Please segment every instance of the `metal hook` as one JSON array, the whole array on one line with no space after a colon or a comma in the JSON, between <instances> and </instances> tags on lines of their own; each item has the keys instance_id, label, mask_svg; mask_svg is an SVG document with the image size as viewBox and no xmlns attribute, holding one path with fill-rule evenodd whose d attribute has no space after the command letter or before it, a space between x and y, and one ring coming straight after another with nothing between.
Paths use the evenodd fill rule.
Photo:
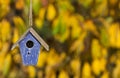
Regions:
<instances>
[{"instance_id":1,"label":"metal hook","mask_svg":"<svg viewBox=\"0 0 120 78\"><path fill-rule=\"evenodd\" d=\"M29 13L29 26L31 27L33 24L32 11L32 0L30 0L30 4Z\"/></svg>"}]
</instances>

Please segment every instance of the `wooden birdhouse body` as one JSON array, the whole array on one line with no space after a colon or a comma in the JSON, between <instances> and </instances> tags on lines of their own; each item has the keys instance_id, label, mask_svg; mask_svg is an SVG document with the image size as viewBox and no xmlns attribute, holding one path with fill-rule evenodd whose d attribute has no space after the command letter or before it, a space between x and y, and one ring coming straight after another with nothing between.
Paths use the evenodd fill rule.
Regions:
<instances>
[{"instance_id":1,"label":"wooden birdhouse body","mask_svg":"<svg viewBox=\"0 0 120 78\"><path fill-rule=\"evenodd\" d=\"M24 65L36 65L38 60L38 56L40 51L40 47L41 45L38 41L32 34L33 33L28 32L27 35L19 42L21 57L22 55L22 60Z\"/></svg>"},{"instance_id":2,"label":"wooden birdhouse body","mask_svg":"<svg viewBox=\"0 0 120 78\"><path fill-rule=\"evenodd\" d=\"M16 44L13 45L12 49L13 49L17 46L21 47L20 48L20 52L22 57L23 64L26 65L36 65L38 60L38 58L40 51L41 46L43 46L48 52L49 48L49 47L44 41L36 32L33 28L29 28L22 36L16 43Z\"/></svg>"}]
</instances>

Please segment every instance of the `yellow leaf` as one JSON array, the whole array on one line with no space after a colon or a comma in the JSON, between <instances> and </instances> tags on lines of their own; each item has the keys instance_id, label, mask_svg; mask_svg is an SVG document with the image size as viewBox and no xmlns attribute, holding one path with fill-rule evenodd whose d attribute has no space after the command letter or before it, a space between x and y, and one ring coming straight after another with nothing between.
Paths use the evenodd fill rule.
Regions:
<instances>
[{"instance_id":1,"label":"yellow leaf","mask_svg":"<svg viewBox=\"0 0 120 78\"><path fill-rule=\"evenodd\" d=\"M0 1L0 3L4 5L9 5L10 1L11 0L5 0L7 1L1 0Z\"/></svg>"},{"instance_id":2,"label":"yellow leaf","mask_svg":"<svg viewBox=\"0 0 120 78\"><path fill-rule=\"evenodd\" d=\"M56 14L56 12L55 8L51 3L48 7L47 14L47 18L50 22L51 21L55 18Z\"/></svg>"},{"instance_id":3,"label":"yellow leaf","mask_svg":"<svg viewBox=\"0 0 120 78\"><path fill-rule=\"evenodd\" d=\"M93 74L100 75L101 71L100 61L98 59L94 59L96 60L93 60L92 65L92 71L95 73Z\"/></svg>"},{"instance_id":4,"label":"yellow leaf","mask_svg":"<svg viewBox=\"0 0 120 78\"><path fill-rule=\"evenodd\" d=\"M71 35L73 39L76 38L78 38L82 30L80 26L79 21L76 17L77 16L72 16L68 18L70 19L69 20L68 23L69 21L68 30L71 26L71 33L72 31Z\"/></svg>"},{"instance_id":5,"label":"yellow leaf","mask_svg":"<svg viewBox=\"0 0 120 78\"><path fill-rule=\"evenodd\" d=\"M17 16L16 15L13 19L13 21L19 32L20 37L24 32L25 32L26 28L25 24L21 17Z\"/></svg>"},{"instance_id":6,"label":"yellow leaf","mask_svg":"<svg viewBox=\"0 0 120 78\"><path fill-rule=\"evenodd\" d=\"M57 53L54 52L57 52L53 49L51 49L49 54L47 58L47 63L49 66L53 66L59 63L60 61L59 62L59 57Z\"/></svg>"},{"instance_id":7,"label":"yellow leaf","mask_svg":"<svg viewBox=\"0 0 120 78\"><path fill-rule=\"evenodd\" d=\"M10 10L9 3L10 5L10 0L5 0L7 1L1 0L0 1L0 18L4 18L4 17Z\"/></svg>"},{"instance_id":8,"label":"yellow leaf","mask_svg":"<svg viewBox=\"0 0 120 78\"><path fill-rule=\"evenodd\" d=\"M5 56L6 53L2 52L0 52L0 64L1 62L0 67L0 71L2 71L4 65L2 64L4 64Z\"/></svg>"},{"instance_id":9,"label":"yellow leaf","mask_svg":"<svg viewBox=\"0 0 120 78\"><path fill-rule=\"evenodd\" d=\"M98 40L97 39L93 39L91 46L92 48L91 47L92 53L92 58L95 59L100 58L102 55L101 51L101 47Z\"/></svg>"},{"instance_id":10,"label":"yellow leaf","mask_svg":"<svg viewBox=\"0 0 120 78\"><path fill-rule=\"evenodd\" d=\"M101 54L102 52L102 57L105 58L108 56L108 52L106 48L102 48Z\"/></svg>"},{"instance_id":11,"label":"yellow leaf","mask_svg":"<svg viewBox=\"0 0 120 78\"><path fill-rule=\"evenodd\" d=\"M120 30L119 23L113 23L108 29L109 35L110 43L112 47L120 48Z\"/></svg>"},{"instance_id":12,"label":"yellow leaf","mask_svg":"<svg viewBox=\"0 0 120 78\"><path fill-rule=\"evenodd\" d=\"M62 52L59 57L60 57L59 60L61 63L66 57L66 56L65 52Z\"/></svg>"},{"instance_id":13,"label":"yellow leaf","mask_svg":"<svg viewBox=\"0 0 120 78\"><path fill-rule=\"evenodd\" d=\"M9 74L8 77L11 78L16 78L16 77L18 73L16 72L19 70L15 69L12 69Z\"/></svg>"},{"instance_id":14,"label":"yellow leaf","mask_svg":"<svg viewBox=\"0 0 120 78\"><path fill-rule=\"evenodd\" d=\"M73 59L70 64L71 67L73 72L75 73L73 74L79 74L80 70L80 68L81 64L79 59L77 58L78 59Z\"/></svg>"},{"instance_id":15,"label":"yellow leaf","mask_svg":"<svg viewBox=\"0 0 120 78\"><path fill-rule=\"evenodd\" d=\"M104 74L100 77L103 78L109 78L109 73L108 72L104 72ZM115 78L115 77L114 76L114 78Z\"/></svg>"},{"instance_id":16,"label":"yellow leaf","mask_svg":"<svg viewBox=\"0 0 120 78\"><path fill-rule=\"evenodd\" d=\"M19 38L19 34L18 29L15 28L13 33L13 37L12 42L15 43Z\"/></svg>"},{"instance_id":17,"label":"yellow leaf","mask_svg":"<svg viewBox=\"0 0 120 78\"><path fill-rule=\"evenodd\" d=\"M37 76L39 78L43 78L44 76L44 72L41 70L39 70Z\"/></svg>"},{"instance_id":18,"label":"yellow leaf","mask_svg":"<svg viewBox=\"0 0 120 78\"><path fill-rule=\"evenodd\" d=\"M58 78L69 78L69 77L68 73L64 70L61 70L59 76L58 74Z\"/></svg>"},{"instance_id":19,"label":"yellow leaf","mask_svg":"<svg viewBox=\"0 0 120 78\"><path fill-rule=\"evenodd\" d=\"M24 0L17 0L15 5L16 9L22 10L24 7Z\"/></svg>"},{"instance_id":20,"label":"yellow leaf","mask_svg":"<svg viewBox=\"0 0 120 78\"><path fill-rule=\"evenodd\" d=\"M117 59L116 62L117 65L120 65L120 59Z\"/></svg>"},{"instance_id":21,"label":"yellow leaf","mask_svg":"<svg viewBox=\"0 0 120 78\"><path fill-rule=\"evenodd\" d=\"M120 65L119 64L114 68L113 72L112 76L113 74L113 78L120 78Z\"/></svg>"},{"instance_id":22,"label":"yellow leaf","mask_svg":"<svg viewBox=\"0 0 120 78\"><path fill-rule=\"evenodd\" d=\"M100 68L101 66L100 70L102 71L105 71L106 70L106 66L107 62L105 58L101 58L100 61Z\"/></svg>"},{"instance_id":23,"label":"yellow leaf","mask_svg":"<svg viewBox=\"0 0 120 78\"><path fill-rule=\"evenodd\" d=\"M18 64L21 64L22 61L20 60L22 59L20 53L19 55L18 53L14 55L13 58L14 62Z\"/></svg>"},{"instance_id":24,"label":"yellow leaf","mask_svg":"<svg viewBox=\"0 0 120 78\"><path fill-rule=\"evenodd\" d=\"M1 23L1 35L2 41L5 41L10 39L11 35L11 29L10 24L7 20L3 20Z\"/></svg>"},{"instance_id":25,"label":"yellow leaf","mask_svg":"<svg viewBox=\"0 0 120 78\"><path fill-rule=\"evenodd\" d=\"M36 25L39 29L42 28L43 24L44 21L39 18L35 20L35 27Z\"/></svg>"},{"instance_id":26,"label":"yellow leaf","mask_svg":"<svg viewBox=\"0 0 120 78\"><path fill-rule=\"evenodd\" d=\"M0 52L2 48L2 43L0 39Z\"/></svg>"},{"instance_id":27,"label":"yellow leaf","mask_svg":"<svg viewBox=\"0 0 120 78\"><path fill-rule=\"evenodd\" d=\"M16 27L20 26L24 26L25 25L24 22L21 17L20 17L17 16L13 18L14 23Z\"/></svg>"},{"instance_id":28,"label":"yellow leaf","mask_svg":"<svg viewBox=\"0 0 120 78\"><path fill-rule=\"evenodd\" d=\"M36 71L34 67L32 66L28 66L28 70L29 78L35 78L36 74Z\"/></svg>"},{"instance_id":29,"label":"yellow leaf","mask_svg":"<svg viewBox=\"0 0 120 78\"><path fill-rule=\"evenodd\" d=\"M43 20L44 20L46 9L47 8L41 8L39 11L39 18Z\"/></svg>"},{"instance_id":30,"label":"yellow leaf","mask_svg":"<svg viewBox=\"0 0 120 78\"><path fill-rule=\"evenodd\" d=\"M11 52L12 55L18 54L19 52L19 47L15 47Z\"/></svg>"},{"instance_id":31,"label":"yellow leaf","mask_svg":"<svg viewBox=\"0 0 120 78\"><path fill-rule=\"evenodd\" d=\"M89 20L88 20L84 22L84 26L85 30L90 31L97 36L99 36L99 34L97 30L95 25L94 25L93 21Z\"/></svg>"},{"instance_id":32,"label":"yellow leaf","mask_svg":"<svg viewBox=\"0 0 120 78\"><path fill-rule=\"evenodd\" d=\"M5 53L7 53L10 47L10 44L7 42L5 42L4 44L3 42L2 49L1 51Z\"/></svg>"},{"instance_id":33,"label":"yellow leaf","mask_svg":"<svg viewBox=\"0 0 120 78\"><path fill-rule=\"evenodd\" d=\"M107 0L102 0L104 1L100 0L97 0L96 2L97 6L91 11L91 15L94 17L95 17L99 16L97 15L102 16L100 15L104 16L108 14L108 9L106 9L107 7ZM98 10L98 8L99 8L99 9Z\"/></svg>"},{"instance_id":34,"label":"yellow leaf","mask_svg":"<svg viewBox=\"0 0 120 78\"><path fill-rule=\"evenodd\" d=\"M47 66L45 70L45 74L46 74L45 78L56 78L56 73L54 69L50 66Z\"/></svg>"},{"instance_id":35,"label":"yellow leaf","mask_svg":"<svg viewBox=\"0 0 120 78\"><path fill-rule=\"evenodd\" d=\"M43 51L42 51L39 56L38 59L38 61L37 66L40 67L44 67L45 64L47 60L48 54L49 53L47 53Z\"/></svg>"},{"instance_id":36,"label":"yellow leaf","mask_svg":"<svg viewBox=\"0 0 120 78\"><path fill-rule=\"evenodd\" d=\"M3 66L4 64L3 69L3 75L5 76L9 74L7 73L9 73L12 62L12 58L10 54L6 54L8 55L6 56Z\"/></svg>"},{"instance_id":37,"label":"yellow leaf","mask_svg":"<svg viewBox=\"0 0 120 78\"><path fill-rule=\"evenodd\" d=\"M86 36L86 32L83 32L79 38L74 42L70 49L71 53L73 51L80 52L84 50L84 45L83 41L84 43L84 39Z\"/></svg>"},{"instance_id":38,"label":"yellow leaf","mask_svg":"<svg viewBox=\"0 0 120 78\"><path fill-rule=\"evenodd\" d=\"M83 67L82 72L82 78L91 78L91 68L89 63L87 62L86 62Z\"/></svg>"}]
</instances>

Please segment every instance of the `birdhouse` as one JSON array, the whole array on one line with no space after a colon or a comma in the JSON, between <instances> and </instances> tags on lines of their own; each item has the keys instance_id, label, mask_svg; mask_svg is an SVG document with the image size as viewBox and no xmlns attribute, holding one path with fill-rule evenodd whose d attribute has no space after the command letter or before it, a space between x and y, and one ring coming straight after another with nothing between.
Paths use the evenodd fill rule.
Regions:
<instances>
[{"instance_id":1,"label":"birdhouse","mask_svg":"<svg viewBox=\"0 0 120 78\"><path fill-rule=\"evenodd\" d=\"M17 42L13 45L12 49L13 49L17 46L21 47L20 48L20 53L22 57L23 64L26 65L36 65L38 60L38 57L40 53L40 49L42 45L48 52L49 48L49 47L42 38L38 35L36 31L35 31L32 27L28 29Z\"/></svg>"}]
</instances>

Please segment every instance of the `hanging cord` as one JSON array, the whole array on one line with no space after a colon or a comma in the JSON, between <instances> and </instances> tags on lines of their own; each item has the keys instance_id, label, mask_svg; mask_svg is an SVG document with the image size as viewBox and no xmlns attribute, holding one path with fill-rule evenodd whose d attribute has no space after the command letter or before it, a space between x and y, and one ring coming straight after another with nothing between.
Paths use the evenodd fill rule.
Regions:
<instances>
[{"instance_id":1,"label":"hanging cord","mask_svg":"<svg viewBox=\"0 0 120 78\"><path fill-rule=\"evenodd\" d=\"M32 11L32 0L30 0L30 4L29 13L29 26L31 27L33 24Z\"/></svg>"}]
</instances>

